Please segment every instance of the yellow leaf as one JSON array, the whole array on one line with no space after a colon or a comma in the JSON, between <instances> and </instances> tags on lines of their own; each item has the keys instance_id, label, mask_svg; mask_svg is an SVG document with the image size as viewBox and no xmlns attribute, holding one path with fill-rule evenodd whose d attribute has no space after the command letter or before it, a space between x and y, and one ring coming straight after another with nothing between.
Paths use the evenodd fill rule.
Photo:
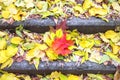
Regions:
<instances>
[{"instance_id":1,"label":"yellow leaf","mask_svg":"<svg viewBox=\"0 0 120 80\"><path fill-rule=\"evenodd\" d=\"M97 3L101 3L103 0L95 0Z\"/></svg>"},{"instance_id":2,"label":"yellow leaf","mask_svg":"<svg viewBox=\"0 0 120 80\"><path fill-rule=\"evenodd\" d=\"M120 12L120 6L118 2L112 2L112 6L114 10L116 10Z\"/></svg>"},{"instance_id":3,"label":"yellow leaf","mask_svg":"<svg viewBox=\"0 0 120 80\"><path fill-rule=\"evenodd\" d=\"M106 16L96 15L96 17L100 18L105 21L108 22L110 21L106 18L104 17Z\"/></svg>"},{"instance_id":4,"label":"yellow leaf","mask_svg":"<svg viewBox=\"0 0 120 80\"><path fill-rule=\"evenodd\" d=\"M4 39L0 39L0 50L3 49L5 49L7 45L7 41Z\"/></svg>"},{"instance_id":5,"label":"yellow leaf","mask_svg":"<svg viewBox=\"0 0 120 80\"><path fill-rule=\"evenodd\" d=\"M47 55L50 60L56 60L58 57L58 55L54 53L55 52L51 49L48 49L46 52Z\"/></svg>"},{"instance_id":6,"label":"yellow leaf","mask_svg":"<svg viewBox=\"0 0 120 80\"><path fill-rule=\"evenodd\" d=\"M43 39L45 43L49 46L51 46L51 45L53 41L49 38L49 34L51 33L48 32L44 34L44 38Z\"/></svg>"},{"instance_id":7,"label":"yellow leaf","mask_svg":"<svg viewBox=\"0 0 120 80\"><path fill-rule=\"evenodd\" d=\"M107 10L108 8L108 6L104 3L102 3L102 7Z\"/></svg>"},{"instance_id":8,"label":"yellow leaf","mask_svg":"<svg viewBox=\"0 0 120 80\"><path fill-rule=\"evenodd\" d=\"M18 7L25 7L25 2L22 0L21 1L17 0L14 4Z\"/></svg>"},{"instance_id":9,"label":"yellow leaf","mask_svg":"<svg viewBox=\"0 0 120 80\"><path fill-rule=\"evenodd\" d=\"M71 46L67 48L70 50L72 50L78 48L75 46Z\"/></svg>"},{"instance_id":10,"label":"yellow leaf","mask_svg":"<svg viewBox=\"0 0 120 80\"><path fill-rule=\"evenodd\" d=\"M92 48L94 44L94 41L89 39L88 40L84 39L83 40L79 42L80 46L83 48Z\"/></svg>"},{"instance_id":11,"label":"yellow leaf","mask_svg":"<svg viewBox=\"0 0 120 80\"><path fill-rule=\"evenodd\" d=\"M19 37L14 37L11 39L11 43L16 44L21 44L19 43L23 40Z\"/></svg>"},{"instance_id":12,"label":"yellow leaf","mask_svg":"<svg viewBox=\"0 0 120 80\"><path fill-rule=\"evenodd\" d=\"M113 52L113 54L117 54L120 49L120 47L114 44L111 44Z\"/></svg>"},{"instance_id":13,"label":"yellow leaf","mask_svg":"<svg viewBox=\"0 0 120 80\"><path fill-rule=\"evenodd\" d=\"M36 69L38 70L39 65L40 61L40 59L38 58L34 58L33 61L34 64Z\"/></svg>"},{"instance_id":14,"label":"yellow leaf","mask_svg":"<svg viewBox=\"0 0 120 80\"><path fill-rule=\"evenodd\" d=\"M101 45L102 41L100 40L95 40L95 45Z\"/></svg>"},{"instance_id":15,"label":"yellow leaf","mask_svg":"<svg viewBox=\"0 0 120 80\"><path fill-rule=\"evenodd\" d=\"M67 40L70 40L72 38L71 34L67 34L66 37Z\"/></svg>"},{"instance_id":16,"label":"yellow leaf","mask_svg":"<svg viewBox=\"0 0 120 80\"><path fill-rule=\"evenodd\" d=\"M100 33L100 37L104 42L108 43L109 41L105 36L104 34Z\"/></svg>"},{"instance_id":17,"label":"yellow leaf","mask_svg":"<svg viewBox=\"0 0 120 80\"><path fill-rule=\"evenodd\" d=\"M92 5L92 0L84 0L83 7L83 8L85 11L89 9Z\"/></svg>"},{"instance_id":18,"label":"yellow leaf","mask_svg":"<svg viewBox=\"0 0 120 80\"><path fill-rule=\"evenodd\" d=\"M115 37L110 40L115 43L116 43L120 41L120 33L118 33Z\"/></svg>"},{"instance_id":19,"label":"yellow leaf","mask_svg":"<svg viewBox=\"0 0 120 80\"><path fill-rule=\"evenodd\" d=\"M63 32L62 29L58 29L56 32L56 37L61 38L63 36Z\"/></svg>"},{"instance_id":20,"label":"yellow leaf","mask_svg":"<svg viewBox=\"0 0 120 80\"><path fill-rule=\"evenodd\" d=\"M25 3L30 3L28 2L32 3L34 1L32 0L24 0Z\"/></svg>"},{"instance_id":21,"label":"yellow leaf","mask_svg":"<svg viewBox=\"0 0 120 80\"><path fill-rule=\"evenodd\" d=\"M56 34L53 32L51 32L50 35L51 40L54 41Z\"/></svg>"},{"instance_id":22,"label":"yellow leaf","mask_svg":"<svg viewBox=\"0 0 120 80\"><path fill-rule=\"evenodd\" d=\"M100 74L88 74L88 77L90 77L94 79L95 80L107 80L105 79L104 79L102 75Z\"/></svg>"},{"instance_id":23,"label":"yellow leaf","mask_svg":"<svg viewBox=\"0 0 120 80\"><path fill-rule=\"evenodd\" d=\"M55 78L54 80L59 80L59 78Z\"/></svg>"},{"instance_id":24,"label":"yellow leaf","mask_svg":"<svg viewBox=\"0 0 120 80\"><path fill-rule=\"evenodd\" d=\"M24 80L31 80L30 76L28 74L27 76L23 76Z\"/></svg>"},{"instance_id":25,"label":"yellow leaf","mask_svg":"<svg viewBox=\"0 0 120 80\"><path fill-rule=\"evenodd\" d=\"M8 6L17 0L0 0L0 1L4 3L5 6Z\"/></svg>"},{"instance_id":26,"label":"yellow leaf","mask_svg":"<svg viewBox=\"0 0 120 80\"><path fill-rule=\"evenodd\" d=\"M120 58L118 57L116 56L118 55L114 55L114 54L110 52L106 52L104 53L110 57L110 58L119 63L120 63Z\"/></svg>"},{"instance_id":27,"label":"yellow leaf","mask_svg":"<svg viewBox=\"0 0 120 80\"><path fill-rule=\"evenodd\" d=\"M2 6L0 6L0 10L2 10Z\"/></svg>"},{"instance_id":28,"label":"yellow leaf","mask_svg":"<svg viewBox=\"0 0 120 80\"><path fill-rule=\"evenodd\" d=\"M10 4L6 9L7 10L11 13L9 14L17 14L18 12L18 11L15 5L14 4Z\"/></svg>"},{"instance_id":29,"label":"yellow leaf","mask_svg":"<svg viewBox=\"0 0 120 80\"><path fill-rule=\"evenodd\" d=\"M20 74L22 75L17 75L17 79L18 78L21 80L21 78L24 80L31 80L30 76L28 75Z\"/></svg>"},{"instance_id":30,"label":"yellow leaf","mask_svg":"<svg viewBox=\"0 0 120 80\"><path fill-rule=\"evenodd\" d=\"M27 1L30 2L26 4L26 8L28 9L29 8L33 8L35 6L33 2L31 2Z\"/></svg>"},{"instance_id":31,"label":"yellow leaf","mask_svg":"<svg viewBox=\"0 0 120 80\"><path fill-rule=\"evenodd\" d=\"M79 3L78 5L76 5L73 9L77 12L81 13L82 15L84 12L84 11Z\"/></svg>"},{"instance_id":32,"label":"yellow leaf","mask_svg":"<svg viewBox=\"0 0 120 80\"><path fill-rule=\"evenodd\" d=\"M61 73L56 71L54 72L52 72L50 76L51 79L58 78L59 78Z\"/></svg>"},{"instance_id":33,"label":"yellow leaf","mask_svg":"<svg viewBox=\"0 0 120 80\"><path fill-rule=\"evenodd\" d=\"M41 50L45 50L49 47L45 44L41 44L37 43L35 44L37 49L37 47Z\"/></svg>"},{"instance_id":34,"label":"yellow leaf","mask_svg":"<svg viewBox=\"0 0 120 80\"><path fill-rule=\"evenodd\" d=\"M21 80L17 78L15 74L11 73L7 73L3 74L0 78L0 80Z\"/></svg>"},{"instance_id":35,"label":"yellow leaf","mask_svg":"<svg viewBox=\"0 0 120 80\"><path fill-rule=\"evenodd\" d=\"M41 2L39 2L35 5L41 10L43 8L43 4L42 6Z\"/></svg>"},{"instance_id":36,"label":"yellow leaf","mask_svg":"<svg viewBox=\"0 0 120 80\"><path fill-rule=\"evenodd\" d=\"M2 11L2 17L5 18L9 18L10 14L10 12L8 11Z\"/></svg>"},{"instance_id":37,"label":"yellow leaf","mask_svg":"<svg viewBox=\"0 0 120 80\"><path fill-rule=\"evenodd\" d=\"M38 56L40 52L39 48L35 48L30 50L29 50L26 55L26 60L30 61L32 58L37 57L38 57Z\"/></svg>"},{"instance_id":38,"label":"yellow leaf","mask_svg":"<svg viewBox=\"0 0 120 80\"><path fill-rule=\"evenodd\" d=\"M105 32L105 37L109 39L111 39L115 37L116 37L117 33L112 30L109 30Z\"/></svg>"},{"instance_id":39,"label":"yellow leaf","mask_svg":"<svg viewBox=\"0 0 120 80\"><path fill-rule=\"evenodd\" d=\"M1 50L0 53L0 63L3 63L7 61L9 57L6 56L6 50Z\"/></svg>"},{"instance_id":40,"label":"yellow leaf","mask_svg":"<svg viewBox=\"0 0 120 80\"><path fill-rule=\"evenodd\" d=\"M93 7L94 8L89 9L89 12L90 16L94 16L98 15L105 16L108 12L106 9Z\"/></svg>"},{"instance_id":41,"label":"yellow leaf","mask_svg":"<svg viewBox=\"0 0 120 80\"><path fill-rule=\"evenodd\" d=\"M2 31L0 31L0 37L2 37L6 35L7 35L7 33Z\"/></svg>"},{"instance_id":42,"label":"yellow leaf","mask_svg":"<svg viewBox=\"0 0 120 80\"><path fill-rule=\"evenodd\" d=\"M84 80L78 76L74 75L73 76L72 74L68 76L68 80L74 80L72 79L77 80Z\"/></svg>"},{"instance_id":43,"label":"yellow leaf","mask_svg":"<svg viewBox=\"0 0 120 80\"><path fill-rule=\"evenodd\" d=\"M79 51L81 50L77 51L74 51L73 54L80 56L84 56L84 55L83 51Z\"/></svg>"},{"instance_id":44,"label":"yellow leaf","mask_svg":"<svg viewBox=\"0 0 120 80\"><path fill-rule=\"evenodd\" d=\"M17 55L18 48L14 46L11 45L7 47L6 54L7 57L13 57L16 53Z\"/></svg>"},{"instance_id":45,"label":"yellow leaf","mask_svg":"<svg viewBox=\"0 0 120 80\"><path fill-rule=\"evenodd\" d=\"M36 4L40 11L43 12L47 11L48 7L48 3L45 1L38 1L37 4ZM55 0L55 1L56 1L57 0Z\"/></svg>"},{"instance_id":46,"label":"yellow leaf","mask_svg":"<svg viewBox=\"0 0 120 80\"><path fill-rule=\"evenodd\" d=\"M89 58L90 61L94 62L99 63L102 57L99 52L92 52ZM98 58L98 56L99 56L99 57Z\"/></svg>"},{"instance_id":47,"label":"yellow leaf","mask_svg":"<svg viewBox=\"0 0 120 80\"><path fill-rule=\"evenodd\" d=\"M84 48L88 47L89 42L85 40L81 41L79 42L81 43L79 43L82 48Z\"/></svg>"},{"instance_id":48,"label":"yellow leaf","mask_svg":"<svg viewBox=\"0 0 120 80\"><path fill-rule=\"evenodd\" d=\"M20 21L22 17L18 14L14 14L16 15L13 15L13 18L18 21Z\"/></svg>"},{"instance_id":49,"label":"yellow leaf","mask_svg":"<svg viewBox=\"0 0 120 80\"><path fill-rule=\"evenodd\" d=\"M8 66L8 67L12 65L13 61L13 59L11 58L9 59L4 63L1 65L1 69L2 69Z\"/></svg>"}]
</instances>

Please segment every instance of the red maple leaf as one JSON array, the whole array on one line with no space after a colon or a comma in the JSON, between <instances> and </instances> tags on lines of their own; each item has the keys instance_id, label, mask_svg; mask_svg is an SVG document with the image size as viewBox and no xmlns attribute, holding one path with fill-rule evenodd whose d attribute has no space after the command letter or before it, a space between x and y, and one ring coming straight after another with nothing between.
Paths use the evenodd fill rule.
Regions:
<instances>
[{"instance_id":1,"label":"red maple leaf","mask_svg":"<svg viewBox=\"0 0 120 80\"><path fill-rule=\"evenodd\" d=\"M71 50L70 50L67 48L73 45L73 41L71 40L67 40L66 38L66 34L64 34L61 38L57 38L53 41L52 45L52 49L55 50L53 51L59 55L61 55L65 56L69 54L70 54Z\"/></svg>"}]
</instances>

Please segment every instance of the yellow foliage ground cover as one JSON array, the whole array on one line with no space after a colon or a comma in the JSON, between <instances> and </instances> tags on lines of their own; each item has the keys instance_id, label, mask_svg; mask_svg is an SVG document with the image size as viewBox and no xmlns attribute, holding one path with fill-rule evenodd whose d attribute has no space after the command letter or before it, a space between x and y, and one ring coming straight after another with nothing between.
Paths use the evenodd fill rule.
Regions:
<instances>
[{"instance_id":1,"label":"yellow foliage ground cover","mask_svg":"<svg viewBox=\"0 0 120 80\"><path fill-rule=\"evenodd\" d=\"M14 61L21 62L22 60L26 60L30 62L35 64L36 69L38 69L38 64L39 66L40 61L49 61L62 60L66 62L70 62L73 61L83 63L88 60L94 62L98 63L98 64L111 62L111 64L113 64L116 66L120 64L120 32L116 32L112 30L109 30L104 33L89 34L85 34L81 33L76 30L71 31L67 30L63 31L62 29L54 30L53 29L47 32L43 33L36 33L25 30L24 30L21 26L16 29L16 33L10 33L8 30L4 31L0 31L0 60L1 68L3 68L7 66L9 67Z\"/></svg>"},{"instance_id":2,"label":"yellow foliage ground cover","mask_svg":"<svg viewBox=\"0 0 120 80\"><path fill-rule=\"evenodd\" d=\"M118 17L120 17L119 15L120 11L120 1L118 0L107 0L107 2L103 0L84 0L81 2L77 2L77 0L0 0L0 17L5 19L9 19L12 18L17 21L24 20L32 15L34 16L32 18L38 17L45 18L49 16L54 16L56 18L60 17L63 18L67 18L72 16L81 17L85 17L87 18L93 16L101 18L104 20L106 20L106 16L107 17L111 15L113 16L112 17L115 15Z\"/></svg>"},{"instance_id":3,"label":"yellow foliage ground cover","mask_svg":"<svg viewBox=\"0 0 120 80\"><path fill-rule=\"evenodd\" d=\"M0 80L113 80L114 78L114 80L118 80L118 78L115 79L115 78L113 74L109 74L105 75L104 73L104 75L100 74L90 74L82 75L84 74L79 75L69 74L63 74L60 72L56 72L58 71L53 72L50 74L44 76L42 75L37 75L37 74L33 76L28 75L24 74L16 74L4 72L2 71L1 75L0 76Z\"/></svg>"}]
</instances>

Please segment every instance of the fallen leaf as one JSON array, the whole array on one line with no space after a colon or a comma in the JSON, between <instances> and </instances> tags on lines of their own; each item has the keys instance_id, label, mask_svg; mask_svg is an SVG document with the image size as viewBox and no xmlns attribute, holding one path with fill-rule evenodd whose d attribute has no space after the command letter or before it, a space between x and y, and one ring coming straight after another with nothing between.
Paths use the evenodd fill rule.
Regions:
<instances>
[{"instance_id":1,"label":"fallen leaf","mask_svg":"<svg viewBox=\"0 0 120 80\"><path fill-rule=\"evenodd\" d=\"M120 71L119 67L118 67L114 75L114 80L120 80Z\"/></svg>"},{"instance_id":2,"label":"fallen leaf","mask_svg":"<svg viewBox=\"0 0 120 80\"><path fill-rule=\"evenodd\" d=\"M6 50L0 50L0 63L3 63L5 62L10 58L6 56Z\"/></svg>"},{"instance_id":3,"label":"fallen leaf","mask_svg":"<svg viewBox=\"0 0 120 80\"><path fill-rule=\"evenodd\" d=\"M15 74L11 73L7 73L3 74L0 78L0 80L21 80L17 78Z\"/></svg>"},{"instance_id":4,"label":"fallen leaf","mask_svg":"<svg viewBox=\"0 0 120 80\"><path fill-rule=\"evenodd\" d=\"M110 57L110 58L119 63L120 63L120 60L117 56L110 52L106 52L104 53Z\"/></svg>"},{"instance_id":5,"label":"fallen leaf","mask_svg":"<svg viewBox=\"0 0 120 80\"><path fill-rule=\"evenodd\" d=\"M114 37L118 34L116 32L112 30L109 30L105 32L105 37L109 39L115 38Z\"/></svg>"},{"instance_id":6,"label":"fallen leaf","mask_svg":"<svg viewBox=\"0 0 120 80\"><path fill-rule=\"evenodd\" d=\"M13 61L13 59L11 58L9 59L5 62L2 64L0 68L2 69L6 67L10 67L12 65Z\"/></svg>"},{"instance_id":7,"label":"fallen leaf","mask_svg":"<svg viewBox=\"0 0 120 80\"><path fill-rule=\"evenodd\" d=\"M106 9L93 7L94 8L89 9L89 12L90 16L94 16L99 15L103 16L107 15L108 11Z\"/></svg>"},{"instance_id":8,"label":"fallen leaf","mask_svg":"<svg viewBox=\"0 0 120 80\"><path fill-rule=\"evenodd\" d=\"M101 58L100 63L99 61L100 64L110 60L109 56L105 55L104 54Z\"/></svg>"},{"instance_id":9,"label":"fallen leaf","mask_svg":"<svg viewBox=\"0 0 120 80\"><path fill-rule=\"evenodd\" d=\"M18 47L11 45L9 45L8 47L7 45L6 56L10 58L11 57L13 57L16 53L17 55L18 49Z\"/></svg>"},{"instance_id":10,"label":"fallen leaf","mask_svg":"<svg viewBox=\"0 0 120 80\"><path fill-rule=\"evenodd\" d=\"M73 45L73 41L71 40L66 40L66 34L65 34L60 38L55 38L55 39L52 44L52 48L55 53L59 55L65 56L69 54L70 54L71 50L69 50L69 47Z\"/></svg>"},{"instance_id":11,"label":"fallen leaf","mask_svg":"<svg viewBox=\"0 0 120 80\"><path fill-rule=\"evenodd\" d=\"M10 12L6 10L7 11L2 11L2 14L1 14L3 18L9 18L10 16Z\"/></svg>"},{"instance_id":12,"label":"fallen leaf","mask_svg":"<svg viewBox=\"0 0 120 80\"><path fill-rule=\"evenodd\" d=\"M36 69L38 70L39 65L40 61L40 59L38 58L34 58L33 61L34 64Z\"/></svg>"},{"instance_id":13,"label":"fallen leaf","mask_svg":"<svg viewBox=\"0 0 120 80\"><path fill-rule=\"evenodd\" d=\"M85 11L89 9L92 5L92 3L93 5L92 0L84 0L83 7L83 8Z\"/></svg>"},{"instance_id":14,"label":"fallen leaf","mask_svg":"<svg viewBox=\"0 0 120 80\"><path fill-rule=\"evenodd\" d=\"M14 37L11 39L11 43L16 44L20 44L22 40L20 37Z\"/></svg>"},{"instance_id":15,"label":"fallen leaf","mask_svg":"<svg viewBox=\"0 0 120 80\"><path fill-rule=\"evenodd\" d=\"M97 80L107 80L105 79L104 79L102 75L98 74L88 74L88 76L92 78L94 80L94 79Z\"/></svg>"},{"instance_id":16,"label":"fallen leaf","mask_svg":"<svg viewBox=\"0 0 120 80\"><path fill-rule=\"evenodd\" d=\"M0 38L0 50L5 49L7 45L7 41L6 40L2 38L1 40Z\"/></svg>"},{"instance_id":17,"label":"fallen leaf","mask_svg":"<svg viewBox=\"0 0 120 80\"><path fill-rule=\"evenodd\" d=\"M72 74L68 76L68 80L74 80L72 79L77 80L84 80L80 77L75 75L73 75Z\"/></svg>"},{"instance_id":18,"label":"fallen leaf","mask_svg":"<svg viewBox=\"0 0 120 80\"><path fill-rule=\"evenodd\" d=\"M112 2L112 5L113 9L118 11L119 13L120 11L120 6L118 2Z\"/></svg>"},{"instance_id":19,"label":"fallen leaf","mask_svg":"<svg viewBox=\"0 0 120 80\"><path fill-rule=\"evenodd\" d=\"M58 56L52 49L48 49L46 52L47 57L48 55L49 60L55 60L59 57Z\"/></svg>"},{"instance_id":20,"label":"fallen leaf","mask_svg":"<svg viewBox=\"0 0 120 80\"><path fill-rule=\"evenodd\" d=\"M52 72L50 76L50 80L51 79L59 78L61 74L60 72L54 71L56 72Z\"/></svg>"},{"instance_id":21,"label":"fallen leaf","mask_svg":"<svg viewBox=\"0 0 120 80\"><path fill-rule=\"evenodd\" d=\"M103 0L95 0L97 3L101 3Z\"/></svg>"}]
</instances>

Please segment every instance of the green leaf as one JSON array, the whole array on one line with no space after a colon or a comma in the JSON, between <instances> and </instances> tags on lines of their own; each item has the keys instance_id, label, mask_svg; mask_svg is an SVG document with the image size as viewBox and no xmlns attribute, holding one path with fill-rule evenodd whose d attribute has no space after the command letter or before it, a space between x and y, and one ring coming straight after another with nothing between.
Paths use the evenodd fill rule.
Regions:
<instances>
[{"instance_id":1,"label":"green leaf","mask_svg":"<svg viewBox=\"0 0 120 80\"><path fill-rule=\"evenodd\" d=\"M93 79L91 80L103 80L103 76L99 74L89 74L87 75Z\"/></svg>"},{"instance_id":2,"label":"green leaf","mask_svg":"<svg viewBox=\"0 0 120 80\"><path fill-rule=\"evenodd\" d=\"M22 46L24 50L34 49L33 48L35 47L35 43L24 43L26 44L22 44L24 45Z\"/></svg>"},{"instance_id":3,"label":"green leaf","mask_svg":"<svg viewBox=\"0 0 120 80\"><path fill-rule=\"evenodd\" d=\"M22 35L21 31L17 30L16 29L16 34L21 37L22 37Z\"/></svg>"},{"instance_id":4,"label":"green leaf","mask_svg":"<svg viewBox=\"0 0 120 80\"><path fill-rule=\"evenodd\" d=\"M103 55L99 63L101 63L99 64L106 62L104 61L109 61L110 60L109 56L105 55Z\"/></svg>"},{"instance_id":5,"label":"green leaf","mask_svg":"<svg viewBox=\"0 0 120 80\"><path fill-rule=\"evenodd\" d=\"M65 58L62 56L58 56L58 59L63 60Z\"/></svg>"},{"instance_id":6,"label":"green leaf","mask_svg":"<svg viewBox=\"0 0 120 80\"><path fill-rule=\"evenodd\" d=\"M106 56L107 55L115 61L120 63L120 58L116 57L118 56L113 54L114 53L109 52L105 52Z\"/></svg>"},{"instance_id":7,"label":"green leaf","mask_svg":"<svg viewBox=\"0 0 120 80\"><path fill-rule=\"evenodd\" d=\"M80 51L74 51L73 54L80 56L84 56L84 53L83 52L79 50Z\"/></svg>"},{"instance_id":8,"label":"green leaf","mask_svg":"<svg viewBox=\"0 0 120 80\"><path fill-rule=\"evenodd\" d=\"M64 74L60 74L60 80L67 80L67 76L63 75Z\"/></svg>"},{"instance_id":9,"label":"green leaf","mask_svg":"<svg viewBox=\"0 0 120 80\"><path fill-rule=\"evenodd\" d=\"M45 18L51 15L51 12L47 11L40 13L42 16L42 18Z\"/></svg>"},{"instance_id":10,"label":"green leaf","mask_svg":"<svg viewBox=\"0 0 120 80\"><path fill-rule=\"evenodd\" d=\"M17 35L21 37L23 37L22 34L23 26L21 24L20 26L15 29L17 30L15 30Z\"/></svg>"},{"instance_id":11,"label":"green leaf","mask_svg":"<svg viewBox=\"0 0 120 80\"><path fill-rule=\"evenodd\" d=\"M40 61L39 58L34 58L33 61L36 69L38 70L39 65Z\"/></svg>"}]
</instances>

